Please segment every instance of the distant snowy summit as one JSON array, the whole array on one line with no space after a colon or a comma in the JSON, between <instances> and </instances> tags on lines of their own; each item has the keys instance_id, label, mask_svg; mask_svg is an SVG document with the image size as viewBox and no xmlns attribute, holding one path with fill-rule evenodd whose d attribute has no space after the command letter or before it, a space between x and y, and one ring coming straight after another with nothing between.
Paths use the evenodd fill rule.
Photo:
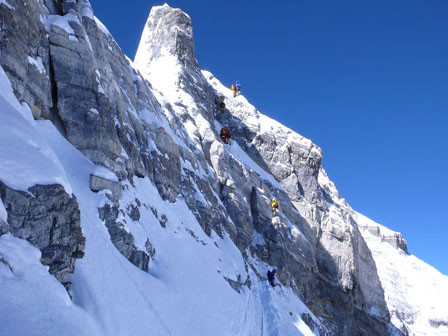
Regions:
<instances>
[{"instance_id":1,"label":"distant snowy summit","mask_svg":"<svg viewBox=\"0 0 448 336\"><path fill-rule=\"evenodd\" d=\"M134 63L125 56L105 26L95 16L88 0L25 1L5 0L0 2L1 37L0 78L0 286L0 335L321 335L448 335L448 278L407 252L407 245L402 236L355 212L342 198L322 167L322 150L306 138L262 114L244 96L244 86L239 96L210 73L200 68L195 56L192 23L188 15L167 5L153 7L146 23ZM222 137L224 128L230 132L230 138ZM273 210L274 198L279 202Z\"/></svg>"}]
</instances>

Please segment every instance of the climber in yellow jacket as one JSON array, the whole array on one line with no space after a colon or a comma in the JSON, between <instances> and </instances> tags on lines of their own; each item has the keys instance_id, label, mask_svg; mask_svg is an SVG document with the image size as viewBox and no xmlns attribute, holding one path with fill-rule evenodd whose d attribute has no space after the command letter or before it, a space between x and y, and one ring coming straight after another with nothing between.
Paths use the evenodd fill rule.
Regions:
<instances>
[{"instance_id":1,"label":"climber in yellow jacket","mask_svg":"<svg viewBox=\"0 0 448 336\"><path fill-rule=\"evenodd\" d=\"M271 204L273 215L274 216L276 215L276 211L279 205L277 200L275 199L277 198L273 198L271 202Z\"/></svg>"}]
</instances>

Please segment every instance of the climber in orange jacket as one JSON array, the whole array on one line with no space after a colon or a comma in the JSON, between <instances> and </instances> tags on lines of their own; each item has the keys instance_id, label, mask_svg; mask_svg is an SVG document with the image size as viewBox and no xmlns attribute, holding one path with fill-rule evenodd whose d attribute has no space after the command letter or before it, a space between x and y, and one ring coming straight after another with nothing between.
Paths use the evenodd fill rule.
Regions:
<instances>
[{"instance_id":1,"label":"climber in orange jacket","mask_svg":"<svg viewBox=\"0 0 448 336\"><path fill-rule=\"evenodd\" d=\"M233 93L233 97L236 97L236 93L237 91L236 86L237 85L233 84L231 86Z\"/></svg>"}]
</instances>

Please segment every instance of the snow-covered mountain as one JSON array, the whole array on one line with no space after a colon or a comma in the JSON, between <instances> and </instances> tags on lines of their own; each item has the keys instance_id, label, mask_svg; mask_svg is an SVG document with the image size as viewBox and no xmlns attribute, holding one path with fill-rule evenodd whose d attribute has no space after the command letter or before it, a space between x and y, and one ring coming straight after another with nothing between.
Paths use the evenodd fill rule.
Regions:
<instances>
[{"instance_id":1,"label":"snow-covered mountain","mask_svg":"<svg viewBox=\"0 0 448 336\"><path fill-rule=\"evenodd\" d=\"M134 62L126 57L102 23L96 18L88 0L1 0L0 112L0 335L381 335L448 335L448 278L407 252L406 241L399 235L355 212L341 197L321 166L322 151L312 142L259 112L243 95L236 96L211 73L201 69L195 57L192 25L188 15L167 5L152 8ZM232 131L232 144L222 143L219 133L223 126ZM266 280L267 270L277 268L277 286L271 287ZM274 196L280 203L278 215L273 217L270 204ZM227 106L223 112L217 104L223 100Z\"/></svg>"}]
</instances>

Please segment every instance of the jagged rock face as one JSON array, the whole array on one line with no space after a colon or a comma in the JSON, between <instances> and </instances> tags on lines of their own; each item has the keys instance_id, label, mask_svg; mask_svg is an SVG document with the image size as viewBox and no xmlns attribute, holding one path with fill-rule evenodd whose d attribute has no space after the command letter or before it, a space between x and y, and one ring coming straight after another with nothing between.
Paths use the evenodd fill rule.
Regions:
<instances>
[{"instance_id":1,"label":"jagged rock face","mask_svg":"<svg viewBox=\"0 0 448 336\"><path fill-rule=\"evenodd\" d=\"M69 276L73 273L76 259L84 256L85 239L82 234L79 208L75 196L70 197L61 185L37 185L28 189L28 193L12 189L0 181L0 197L8 214L7 223L0 223L0 235L10 233L16 237L25 239L41 250L42 254L41 259L42 264L49 266L49 270L69 291L71 284Z\"/></svg>"},{"instance_id":2,"label":"jagged rock face","mask_svg":"<svg viewBox=\"0 0 448 336\"><path fill-rule=\"evenodd\" d=\"M1 36L0 55L0 60L5 72L8 73L13 88L19 100L27 102L36 117L38 117L42 114L49 116L52 108L51 85L48 75L50 71L49 64L49 43L46 37L46 31L39 18L43 10L35 1L14 1L12 0L8 2L12 8L3 5L0 9ZM17 15L17 9L20 9L20 15Z\"/></svg>"},{"instance_id":3,"label":"jagged rock face","mask_svg":"<svg viewBox=\"0 0 448 336\"><path fill-rule=\"evenodd\" d=\"M99 209L100 217L105 223L111 237L112 242L119 251L130 261L136 266L145 271L148 271L149 259L149 255L143 251L137 249L134 244L134 239L132 235L124 229L124 223L119 221L120 211L117 205L113 206L106 204L105 206ZM148 240L149 252L152 250L150 242Z\"/></svg>"},{"instance_id":4,"label":"jagged rock face","mask_svg":"<svg viewBox=\"0 0 448 336\"><path fill-rule=\"evenodd\" d=\"M1 5L2 44L1 63L12 82L18 98L32 106L35 118L50 119L75 147L96 164L107 167L116 173L122 183L132 183L134 176L147 176L153 181L162 197L171 202L183 199L206 233L228 234L244 255L264 261L278 269L278 278L285 286L291 286L310 308L330 326L334 335L386 334L388 313L372 257L357 229L348 207L340 198L321 167L321 151L313 143L261 114L242 97L235 98L210 74L203 74L195 57L191 20L184 12L165 5L151 10L134 63L149 81L144 80L132 67L111 36L93 16L88 1L26 1L26 7L16 0L8 0L15 8L14 12ZM117 196L114 204L102 207L99 212L117 249L135 265L146 271L153 249L149 240L145 252L135 248L133 237L126 231L124 216L139 222L138 206L125 207ZM219 124L231 128L236 146L225 146L219 138ZM279 217L272 218L269 202L274 195L280 202ZM220 96L226 97L227 110L224 114L217 109L215 99ZM27 55L36 60L39 54L44 71L40 72ZM255 172L246 162L250 160L260 167ZM99 190L105 187L94 180L94 189ZM250 284L230 283L238 289ZM162 214L159 221L163 227L167 223ZM369 314L373 306L378 311L377 315ZM6 37L10 47L3 48ZM26 19L30 24L20 25Z\"/></svg>"},{"instance_id":5,"label":"jagged rock face","mask_svg":"<svg viewBox=\"0 0 448 336\"><path fill-rule=\"evenodd\" d=\"M143 44L149 48L144 47L148 53L144 55L137 53L136 63L142 62L150 65L153 60L169 55L173 55L187 67L194 69L198 67L198 63L195 57L192 23L190 17L185 13L179 9L171 8L166 4L152 9L149 17L145 25L148 29L144 29L141 39Z\"/></svg>"},{"instance_id":6,"label":"jagged rock face","mask_svg":"<svg viewBox=\"0 0 448 336\"><path fill-rule=\"evenodd\" d=\"M205 124L214 122L213 112L215 106L214 102L215 96L202 73L195 56L192 24L190 17L179 9L172 8L166 5L152 8L144 29L135 59L134 64L149 81L159 90L163 92L173 106L173 110L179 119L177 125L201 122ZM208 132L203 128L199 128L194 132L189 131L188 134L193 142L202 142L204 154L210 160L209 149L215 137L210 128ZM183 95L184 90L188 92L190 97Z\"/></svg>"},{"instance_id":7,"label":"jagged rock face","mask_svg":"<svg viewBox=\"0 0 448 336\"><path fill-rule=\"evenodd\" d=\"M401 250L406 253L408 253L407 244L406 240L402 236L402 234L398 232L394 232L383 227L381 227L375 223L371 222L371 223L367 222L360 225L361 229L367 231L374 236L379 237L382 241L386 242L395 248Z\"/></svg>"},{"instance_id":8,"label":"jagged rock face","mask_svg":"<svg viewBox=\"0 0 448 336\"><path fill-rule=\"evenodd\" d=\"M147 176L154 182L163 198L173 202L180 196L184 197L188 205L197 216L203 218L201 222L205 231L210 233L212 229L221 234L224 226L233 237L237 233L232 223L226 219L225 210L210 185L206 160L188 140L181 120L174 117L170 104L166 101L156 99L150 84L139 77L109 33L94 17L88 1L26 1L26 5L10 0L13 10L0 6L0 17L2 24L2 46L1 61L20 101L26 102L34 110L34 105L39 106L34 115L36 119L50 119L67 139L93 162L111 169L121 180L135 176ZM43 71L39 72L34 64L29 63L28 55L36 60L38 51ZM209 203L205 205L194 198L197 192L206 194ZM180 146L179 141L171 131L170 122L187 145ZM202 170L203 174L191 174L192 170Z\"/></svg>"},{"instance_id":9,"label":"jagged rock face","mask_svg":"<svg viewBox=\"0 0 448 336\"><path fill-rule=\"evenodd\" d=\"M165 6L153 8L147 21L135 60L135 66L170 100L176 114L186 123L192 124L187 130L191 139L202 149L219 182L219 188L215 189L237 229L235 241L243 252L248 246L254 255L279 269L278 276L282 283L293 286L308 305L320 316L329 316L328 322L335 334L348 335L361 331L367 334L386 334L389 317L383 293L372 257L356 227L355 220L342 208L334 209L332 213L327 206L323 187L319 181L319 175L324 174L321 169L321 150L310 141L262 115L242 97L234 98L211 74L201 72L194 55L192 30L188 16L184 12ZM254 172L247 171L243 163L219 141L217 124L230 128L234 139L242 150L267 173L271 173L277 181L267 179ZM269 202L272 196L278 197L281 205L279 217L272 219L269 208ZM223 114L215 104L216 98L225 99L226 110ZM328 196L331 203L339 202L337 193ZM254 237L259 234L263 237L263 243L258 243ZM305 235L296 234L291 224L299 229ZM378 315L372 316L371 308L378 310ZM204 74L208 84L204 85Z\"/></svg>"}]
</instances>

